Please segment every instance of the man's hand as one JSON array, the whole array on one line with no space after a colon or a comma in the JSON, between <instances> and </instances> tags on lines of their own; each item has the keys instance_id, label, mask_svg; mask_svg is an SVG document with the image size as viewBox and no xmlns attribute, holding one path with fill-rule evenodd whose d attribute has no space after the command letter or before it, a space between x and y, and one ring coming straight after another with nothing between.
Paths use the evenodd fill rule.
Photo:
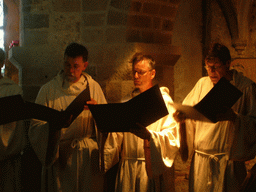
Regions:
<instances>
[{"instance_id":1,"label":"man's hand","mask_svg":"<svg viewBox=\"0 0 256 192\"><path fill-rule=\"evenodd\" d=\"M186 119L186 118L185 114L179 111L177 111L173 113L173 116L176 122L180 123L184 123Z\"/></svg>"},{"instance_id":2,"label":"man's hand","mask_svg":"<svg viewBox=\"0 0 256 192\"><path fill-rule=\"evenodd\" d=\"M92 98L91 99L91 100L86 102L87 104L91 104L96 105L97 103L97 101ZM84 110L89 110L89 109L88 105L84 105Z\"/></svg>"},{"instance_id":3,"label":"man's hand","mask_svg":"<svg viewBox=\"0 0 256 192\"><path fill-rule=\"evenodd\" d=\"M136 123L137 127L136 128L132 128L131 127L130 132L134 134L142 139L147 140L149 141L151 136L150 132L147 130L147 128L142 125L138 123Z\"/></svg>"}]
</instances>

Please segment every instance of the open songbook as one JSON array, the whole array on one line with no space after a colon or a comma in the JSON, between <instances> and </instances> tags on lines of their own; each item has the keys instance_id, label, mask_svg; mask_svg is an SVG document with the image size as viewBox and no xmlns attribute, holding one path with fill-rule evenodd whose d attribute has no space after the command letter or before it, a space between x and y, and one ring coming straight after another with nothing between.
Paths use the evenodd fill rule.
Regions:
<instances>
[{"instance_id":1,"label":"open songbook","mask_svg":"<svg viewBox=\"0 0 256 192\"><path fill-rule=\"evenodd\" d=\"M151 88L131 99L123 103L97 104L99 105L88 105L91 112L96 122L97 127L100 131L105 132L129 132L130 128L136 128L136 122L146 127L164 116L168 115L168 111L167 109L161 93L158 85L156 85Z\"/></svg>"},{"instance_id":2,"label":"open songbook","mask_svg":"<svg viewBox=\"0 0 256 192\"><path fill-rule=\"evenodd\" d=\"M227 109L231 108L242 95L242 92L229 82L226 78L222 77L218 82L201 101L197 104L193 106L184 105L176 103L173 103L174 108L179 111L183 112L185 114L186 118L191 119L210 122L216 123L217 122L216 115L222 113L226 113Z\"/></svg>"},{"instance_id":3,"label":"open songbook","mask_svg":"<svg viewBox=\"0 0 256 192\"><path fill-rule=\"evenodd\" d=\"M0 113L0 125L8 123L15 121L27 119L37 119L50 122L51 121L66 121L69 123L64 127L68 127L76 118L83 110L86 102L90 100L90 93L88 85L87 88L79 94L69 106L63 111L59 111L42 105L31 102L25 101L23 100L21 95L16 95L0 98L0 104L1 108Z\"/></svg>"}]
</instances>

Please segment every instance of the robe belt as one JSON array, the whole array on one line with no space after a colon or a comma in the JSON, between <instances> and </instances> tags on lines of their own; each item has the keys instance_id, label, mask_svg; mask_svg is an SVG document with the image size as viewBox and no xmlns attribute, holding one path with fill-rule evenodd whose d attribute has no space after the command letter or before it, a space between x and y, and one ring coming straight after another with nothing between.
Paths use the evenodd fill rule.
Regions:
<instances>
[{"instance_id":1,"label":"robe belt","mask_svg":"<svg viewBox=\"0 0 256 192\"><path fill-rule=\"evenodd\" d=\"M78 149L78 150L85 147L84 146L82 143L82 147L81 145L81 141L85 141L83 142L85 145L86 146L88 146L88 142L87 144L86 140L84 140L85 138L92 139L94 138L91 137L84 137L80 138L77 138L73 139L71 143L71 147L74 149Z\"/></svg>"},{"instance_id":2,"label":"robe belt","mask_svg":"<svg viewBox=\"0 0 256 192\"><path fill-rule=\"evenodd\" d=\"M196 150L195 151L196 153L210 157L209 158L209 162L208 177L208 181L207 185L210 186L213 184L213 176L212 178L213 170L213 163L219 163L219 159L218 156L228 155L225 153L221 153L211 154ZM216 168L218 167L216 166L215 166Z\"/></svg>"},{"instance_id":3,"label":"robe belt","mask_svg":"<svg viewBox=\"0 0 256 192\"><path fill-rule=\"evenodd\" d=\"M76 169L77 167L76 174L77 172L76 179L76 192L80 191L79 190L79 181L78 183L79 179L79 164L80 166L79 155L77 151L76 154L77 152L76 162L77 160L76 165L77 166ZM79 150L81 147L80 143L80 139L73 139L72 143L71 141L71 146L74 150L75 149Z\"/></svg>"},{"instance_id":4,"label":"robe belt","mask_svg":"<svg viewBox=\"0 0 256 192\"><path fill-rule=\"evenodd\" d=\"M76 149L80 149L81 148L80 141L79 139L73 139L73 141L71 143L71 147L75 149L76 147Z\"/></svg>"},{"instance_id":5,"label":"robe belt","mask_svg":"<svg viewBox=\"0 0 256 192\"><path fill-rule=\"evenodd\" d=\"M80 175L79 172L80 162L81 164L80 159L79 152L76 152L77 156L76 157L76 169L77 167L76 174L77 172L76 179L76 192L80 191L79 183L79 179ZM85 146L81 146L81 141L85 139L86 138L75 138L77 139L73 139L71 143L71 146L73 149L80 150ZM87 145L88 145L87 142L83 142Z\"/></svg>"},{"instance_id":6,"label":"robe belt","mask_svg":"<svg viewBox=\"0 0 256 192\"><path fill-rule=\"evenodd\" d=\"M132 160L145 161L145 158L141 158L131 157L122 157L122 160Z\"/></svg>"}]
</instances>

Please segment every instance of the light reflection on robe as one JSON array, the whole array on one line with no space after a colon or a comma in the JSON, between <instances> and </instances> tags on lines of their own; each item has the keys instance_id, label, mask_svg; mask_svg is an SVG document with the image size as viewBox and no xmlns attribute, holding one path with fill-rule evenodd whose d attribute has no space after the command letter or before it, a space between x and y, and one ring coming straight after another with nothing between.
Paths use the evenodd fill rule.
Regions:
<instances>
[{"instance_id":1,"label":"light reflection on robe","mask_svg":"<svg viewBox=\"0 0 256 192\"><path fill-rule=\"evenodd\" d=\"M105 144L104 153L105 172L120 160L118 174L116 180L116 191L121 192L133 191L135 192L160 191L160 187L164 192L174 191L174 170L173 163L179 148L179 134L177 125L172 116L174 109L169 103L173 102L169 94L169 89L161 87L161 91L169 113L170 114L160 119L147 127L151 134L150 144L149 147L151 155L145 159L144 140L131 133L110 133ZM153 177L148 177L146 166L146 162L151 162L151 166ZM121 156L119 157L120 152Z\"/></svg>"}]
</instances>

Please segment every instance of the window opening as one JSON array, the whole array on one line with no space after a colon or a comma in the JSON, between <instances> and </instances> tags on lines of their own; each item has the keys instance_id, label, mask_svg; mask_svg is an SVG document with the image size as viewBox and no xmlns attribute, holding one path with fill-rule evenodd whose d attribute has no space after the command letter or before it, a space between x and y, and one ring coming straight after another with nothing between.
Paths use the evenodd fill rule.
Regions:
<instances>
[{"instance_id":1,"label":"window opening","mask_svg":"<svg viewBox=\"0 0 256 192\"><path fill-rule=\"evenodd\" d=\"M0 49L1 47L4 51L5 50L4 47L4 4L3 0L0 0ZM5 64L1 69L2 76L4 74L5 66Z\"/></svg>"}]
</instances>

